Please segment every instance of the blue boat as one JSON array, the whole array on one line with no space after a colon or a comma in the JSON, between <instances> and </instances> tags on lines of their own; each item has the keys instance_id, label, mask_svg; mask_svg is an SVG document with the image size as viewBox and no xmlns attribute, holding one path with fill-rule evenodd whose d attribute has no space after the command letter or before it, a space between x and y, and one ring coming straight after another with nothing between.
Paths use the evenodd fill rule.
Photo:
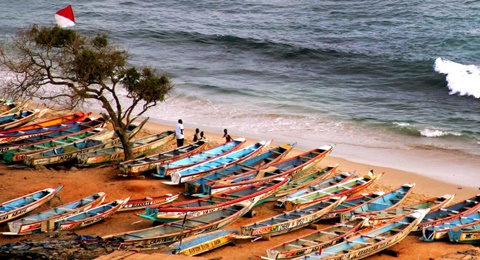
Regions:
<instances>
[{"instance_id":1,"label":"blue boat","mask_svg":"<svg viewBox=\"0 0 480 260\"><path fill-rule=\"evenodd\" d=\"M169 163L156 166L156 172L158 173L153 174L154 177L163 178L170 176L172 172L178 171L184 168L189 167L194 165L217 157L240 148L240 146L246 142L246 138L239 138L227 143L219 145L210 149L201 152Z\"/></svg>"},{"instance_id":2,"label":"blue boat","mask_svg":"<svg viewBox=\"0 0 480 260\"><path fill-rule=\"evenodd\" d=\"M0 115L0 129L9 129L21 126L39 117L48 111L47 110L47 109L42 110L36 109L34 110L30 110L20 111L17 113L2 115Z\"/></svg>"},{"instance_id":3,"label":"blue boat","mask_svg":"<svg viewBox=\"0 0 480 260\"><path fill-rule=\"evenodd\" d=\"M20 197L4 202L0 204L0 223L11 221L13 219L18 218L26 214L39 207L51 199L59 192L62 190L63 186L56 188L48 188L24 195Z\"/></svg>"},{"instance_id":4,"label":"blue boat","mask_svg":"<svg viewBox=\"0 0 480 260\"><path fill-rule=\"evenodd\" d=\"M350 236L342 242L323 248L318 252L305 256L296 259L314 260L317 259L362 259L375 254L401 242L422 219L428 211L428 209L421 209L400 218L393 219L382 225L365 228Z\"/></svg>"},{"instance_id":5,"label":"blue boat","mask_svg":"<svg viewBox=\"0 0 480 260\"><path fill-rule=\"evenodd\" d=\"M479 210L469 214L464 214L460 215L456 218L446 221L430 226L423 227L422 232L422 236L420 240L429 242L446 238L448 235L448 230L452 228L457 228L470 227L476 225L480 225L480 214Z\"/></svg>"},{"instance_id":6,"label":"blue boat","mask_svg":"<svg viewBox=\"0 0 480 260\"><path fill-rule=\"evenodd\" d=\"M185 168L175 172L171 173L171 182L163 182L164 184L171 185L177 185L188 181L192 181L197 178L204 174L218 170L222 168L227 168L237 162L243 161L254 155L259 153L262 149L271 142L261 141L241 149L235 150L224 154L207 161Z\"/></svg>"},{"instance_id":7,"label":"blue boat","mask_svg":"<svg viewBox=\"0 0 480 260\"><path fill-rule=\"evenodd\" d=\"M441 223L450 221L450 220L459 218L461 216L470 214L476 212L480 210L480 193L472 197L450 205L432 212L429 212L425 217L413 231L419 231L426 227L441 224Z\"/></svg>"},{"instance_id":8,"label":"blue boat","mask_svg":"<svg viewBox=\"0 0 480 260\"><path fill-rule=\"evenodd\" d=\"M235 164L227 168L208 173L195 180L185 183L186 190L183 194L187 196L194 194L204 194L205 190L205 183L211 182L230 176L234 176L238 175L257 169L262 168L266 168L275 163L281 160L292 150L296 143L291 144L284 144L274 148L268 151L255 156L239 163L235 163Z\"/></svg>"},{"instance_id":9,"label":"blue boat","mask_svg":"<svg viewBox=\"0 0 480 260\"><path fill-rule=\"evenodd\" d=\"M66 217L67 216L75 214L93 207L95 207L103 202L106 196L105 192L99 192L94 194L73 202L69 203L32 215L30 215L21 219L9 222L8 221L9 232L3 232L3 235L23 235L41 232L42 225L48 221Z\"/></svg>"},{"instance_id":10,"label":"blue boat","mask_svg":"<svg viewBox=\"0 0 480 260\"><path fill-rule=\"evenodd\" d=\"M223 178L217 181L205 184L207 194L222 192L227 189L234 189L244 185L248 185L253 182L276 178L288 175L289 178L294 178L303 173L307 172L315 166L333 150L334 145L328 145L320 147L311 150L286 159L277 163L270 165L269 167L250 171L240 175Z\"/></svg>"},{"instance_id":11,"label":"blue boat","mask_svg":"<svg viewBox=\"0 0 480 260\"><path fill-rule=\"evenodd\" d=\"M368 199L362 203L358 205L354 205L350 204L354 201L347 200L331 211L339 213L340 219L343 222L350 219L361 216L368 216L394 208L401 204L413 190L416 184L412 183L413 184L405 184L395 190L391 191L387 193L383 192L378 192L374 193L374 196L367 196L364 198Z\"/></svg>"},{"instance_id":12,"label":"blue boat","mask_svg":"<svg viewBox=\"0 0 480 260\"><path fill-rule=\"evenodd\" d=\"M450 241L455 243L472 244L476 244L476 245L480 244L480 223L476 222L472 223L472 224L448 229L448 233L449 239Z\"/></svg>"}]
</instances>

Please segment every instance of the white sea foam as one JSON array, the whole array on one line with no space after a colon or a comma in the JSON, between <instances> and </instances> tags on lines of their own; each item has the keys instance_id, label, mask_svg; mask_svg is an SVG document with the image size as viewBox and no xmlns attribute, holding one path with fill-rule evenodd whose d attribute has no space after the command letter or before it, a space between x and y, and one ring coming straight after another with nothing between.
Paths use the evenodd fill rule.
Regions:
<instances>
[{"instance_id":1,"label":"white sea foam","mask_svg":"<svg viewBox=\"0 0 480 260\"><path fill-rule=\"evenodd\" d=\"M480 67L473 65L465 65L448 60L447 59L437 58L434 65L435 71L447 75L446 79L448 83L448 87L450 91L450 94L454 94L472 96L476 98L480 98Z\"/></svg>"},{"instance_id":2,"label":"white sea foam","mask_svg":"<svg viewBox=\"0 0 480 260\"><path fill-rule=\"evenodd\" d=\"M450 135L460 136L461 134L459 133L443 131L438 129L424 129L420 131L420 133L421 135L427 137L439 137L443 136Z\"/></svg>"}]
</instances>

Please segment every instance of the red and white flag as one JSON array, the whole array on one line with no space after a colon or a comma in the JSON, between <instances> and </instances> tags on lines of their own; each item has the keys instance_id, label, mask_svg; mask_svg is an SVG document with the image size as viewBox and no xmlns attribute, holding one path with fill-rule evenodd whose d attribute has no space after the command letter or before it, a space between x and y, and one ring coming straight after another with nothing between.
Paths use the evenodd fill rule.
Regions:
<instances>
[{"instance_id":1,"label":"red and white flag","mask_svg":"<svg viewBox=\"0 0 480 260\"><path fill-rule=\"evenodd\" d=\"M60 10L55 13L55 19L58 26L62 27L62 28L74 26L75 24L75 20L73 10L71 6L72 5L70 5L65 8Z\"/></svg>"}]
</instances>

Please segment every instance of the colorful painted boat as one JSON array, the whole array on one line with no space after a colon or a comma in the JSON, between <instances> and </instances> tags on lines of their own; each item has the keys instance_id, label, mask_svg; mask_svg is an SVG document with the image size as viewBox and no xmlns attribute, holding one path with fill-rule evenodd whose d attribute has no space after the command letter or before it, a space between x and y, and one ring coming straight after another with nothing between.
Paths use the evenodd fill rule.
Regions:
<instances>
[{"instance_id":1,"label":"colorful painted boat","mask_svg":"<svg viewBox=\"0 0 480 260\"><path fill-rule=\"evenodd\" d=\"M212 172L202 176L195 180L185 183L186 190L184 193L185 195L202 194L207 194L205 191L205 184L209 182L213 182L229 176L236 176L250 171L259 169L263 168L267 168L271 165L276 163L280 161L292 150L296 143L291 144L284 144L277 147L273 148L268 151L248 159L240 163L236 163L230 167Z\"/></svg>"},{"instance_id":2,"label":"colorful painted boat","mask_svg":"<svg viewBox=\"0 0 480 260\"><path fill-rule=\"evenodd\" d=\"M193 256L210 251L233 242L235 241L237 236L238 232L237 230L219 230L211 232L205 233L189 237L181 240L168 246L172 249L171 254L176 254L180 255Z\"/></svg>"},{"instance_id":3,"label":"colorful painted boat","mask_svg":"<svg viewBox=\"0 0 480 260\"><path fill-rule=\"evenodd\" d=\"M290 178L294 178L299 175L308 171L314 167L330 153L333 149L335 145L326 145L286 159L277 163L271 165L267 168L263 168L258 170L253 170L240 175L227 177L212 183L207 183L205 186L208 194L212 194L222 192L229 189L235 189L259 181L265 181L279 177L287 176Z\"/></svg>"},{"instance_id":4,"label":"colorful painted boat","mask_svg":"<svg viewBox=\"0 0 480 260\"><path fill-rule=\"evenodd\" d=\"M472 197L444 207L432 212L429 212L413 231L420 231L425 227L437 225L455 219L459 218L461 216L470 214L476 212L480 210L480 193Z\"/></svg>"},{"instance_id":5,"label":"colorful painted boat","mask_svg":"<svg viewBox=\"0 0 480 260\"><path fill-rule=\"evenodd\" d=\"M118 212L129 211L142 210L148 207L154 207L165 204L170 203L179 198L179 194L166 194L164 195L153 197L147 197L139 199L131 199L123 205L122 205L118 211Z\"/></svg>"},{"instance_id":6,"label":"colorful painted boat","mask_svg":"<svg viewBox=\"0 0 480 260\"><path fill-rule=\"evenodd\" d=\"M0 115L2 115L13 114L17 112L22 108L24 107L24 106L12 101L13 100L5 100L1 103L0 110Z\"/></svg>"},{"instance_id":7,"label":"colorful painted boat","mask_svg":"<svg viewBox=\"0 0 480 260\"><path fill-rule=\"evenodd\" d=\"M353 200L347 200L336 208L332 212L338 213L341 221L343 222L350 219L361 216L365 217L369 216L398 207L407 197L413 190L416 184L413 183L409 184L405 184L398 188L389 192L378 192L374 193L376 196L367 197L365 202L358 205L354 205L350 206L349 204Z\"/></svg>"},{"instance_id":8,"label":"colorful painted boat","mask_svg":"<svg viewBox=\"0 0 480 260\"><path fill-rule=\"evenodd\" d=\"M157 222L169 222L182 219L187 213L189 217L197 217L235 205L242 204L250 204L252 201L256 201L255 206L264 202L280 188L288 182L288 178L282 178L277 180L268 182L258 182L240 189L234 190L227 192L204 197L196 199L166 204L154 207L148 207L144 214L140 214L139 216Z\"/></svg>"},{"instance_id":9,"label":"colorful painted boat","mask_svg":"<svg viewBox=\"0 0 480 260\"><path fill-rule=\"evenodd\" d=\"M470 244L474 244L476 245L480 244L480 224L476 224L472 225L459 227L455 227L448 230L448 234L449 238L450 241L456 243Z\"/></svg>"},{"instance_id":10,"label":"colorful painted boat","mask_svg":"<svg viewBox=\"0 0 480 260\"><path fill-rule=\"evenodd\" d=\"M464 214L460 215L456 218L436 224L422 227L422 235L421 240L429 242L443 239L448 236L448 230L452 228L465 228L477 225L480 225L480 211L476 211L469 214Z\"/></svg>"},{"instance_id":11,"label":"colorful painted boat","mask_svg":"<svg viewBox=\"0 0 480 260\"><path fill-rule=\"evenodd\" d=\"M31 138L5 143L0 143L0 154L26 147L48 142L53 140L62 138L76 135L80 132L88 131L92 130L96 128L103 128L105 121L102 119L95 119L91 120L87 119L88 120L81 123L81 124L68 129L52 132L44 135L29 137Z\"/></svg>"},{"instance_id":12,"label":"colorful painted boat","mask_svg":"<svg viewBox=\"0 0 480 260\"><path fill-rule=\"evenodd\" d=\"M319 220L323 215L327 213L339 204L346 199L346 195L342 197L332 197L309 206L291 211L288 211L278 215L257 221L251 224L241 226L240 234L244 236L260 237L269 239L271 236L275 236L291 232L309 225Z\"/></svg>"},{"instance_id":13,"label":"colorful painted boat","mask_svg":"<svg viewBox=\"0 0 480 260\"><path fill-rule=\"evenodd\" d=\"M131 177L136 176L152 171L156 170L156 165L166 164L192 155L201 152L205 150L209 143L207 139L203 139L196 142L164 152L135 159L124 161L119 163L119 167L120 171L119 176L126 177Z\"/></svg>"},{"instance_id":14,"label":"colorful painted boat","mask_svg":"<svg viewBox=\"0 0 480 260\"><path fill-rule=\"evenodd\" d=\"M217 230L234 222L251 210L256 201L252 201L249 205L236 205L195 218L188 218L188 214L185 219L163 224L161 225L138 230L103 236L102 238L107 241L121 241L120 249L124 246L149 246L165 244L171 244L187 237Z\"/></svg>"},{"instance_id":15,"label":"colorful painted boat","mask_svg":"<svg viewBox=\"0 0 480 260\"><path fill-rule=\"evenodd\" d=\"M121 141L113 130L110 130L99 138L97 137L81 139L77 141L53 147L39 152L27 154L24 159L23 163L26 165L31 166L47 165L58 164L67 162L76 161L78 154L87 153L119 145L121 145ZM139 124L133 122L127 129L128 137L130 138L139 132L148 119L148 118Z\"/></svg>"},{"instance_id":16,"label":"colorful painted boat","mask_svg":"<svg viewBox=\"0 0 480 260\"><path fill-rule=\"evenodd\" d=\"M292 180L280 190L271 198L275 200L293 193L301 189L317 184L334 175L338 167L338 164L333 166L328 166L312 173L308 173L293 180Z\"/></svg>"},{"instance_id":17,"label":"colorful painted boat","mask_svg":"<svg viewBox=\"0 0 480 260\"><path fill-rule=\"evenodd\" d=\"M266 260L287 259L298 257L321 251L322 248L330 246L342 241L346 237L357 231L366 224L366 219L362 218L358 218L347 222L335 224L314 232L301 236L289 241L277 245L266 250L267 256L262 256L261 258Z\"/></svg>"},{"instance_id":18,"label":"colorful painted boat","mask_svg":"<svg viewBox=\"0 0 480 260\"><path fill-rule=\"evenodd\" d=\"M62 190L63 186L56 188L48 188L24 195L20 197L4 202L0 204L0 223L7 222L20 217L26 214L39 207L53 198L56 194Z\"/></svg>"},{"instance_id":19,"label":"colorful painted boat","mask_svg":"<svg viewBox=\"0 0 480 260\"><path fill-rule=\"evenodd\" d=\"M26 139L36 136L44 135L48 133L67 129L75 126L81 124L91 113L86 113L78 112L72 114L57 118L37 123L33 123L22 127L9 129L4 131L0 131L0 143L3 143ZM58 122L58 124L53 124L53 122Z\"/></svg>"},{"instance_id":20,"label":"colorful painted boat","mask_svg":"<svg viewBox=\"0 0 480 260\"><path fill-rule=\"evenodd\" d=\"M8 222L9 232L3 232L3 235L24 235L41 232L42 226L46 224L47 222L52 220L59 219L81 212L97 206L103 202L106 196L105 192L99 192L94 194L76 201L66 204L54 208L49 210L43 211L34 215L30 215L21 219L14 221Z\"/></svg>"},{"instance_id":21,"label":"colorful painted boat","mask_svg":"<svg viewBox=\"0 0 480 260\"><path fill-rule=\"evenodd\" d=\"M392 209L379 212L375 213L374 218L378 220L382 220L397 217L404 215L409 214L415 210L422 209L429 209L431 213L438 210L441 208L447 207L453 200L455 197L455 195L446 194L441 196L429 198L422 200L414 204L412 204L396 207Z\"/></svg>"},{"instance_id":22,"label":"colorful painted boat","mask_svg":"<svg viewBox=\"0 0 480 260\"><path fill-rule=\"evenodd\" d=\"M109 163L118 162L124 160L125 156L123 146L119 145L113 147L101 149L87 153L78 154L77 156L78 166L82 167L86 167ZM150 135L130 142L130 143L134 157L138 157L143 156L165 145L174 140L175 136L175 131L164 131L163 133Z\"/></svg>"},{"instance_id":23,"label":"colorful painted boat","mask_svg":"<svg viewBox=\"0 0 480 260\"><path fill-rule=\"evenodd\" d=\"M238 138L230 142L222 144L196 154L170 162L166 163L167 164L156 165L156 173L152 174L154 177L163 178L170 176L172 172L175 172L202 162L213 159L226 153L231 152L238 149L246 142L246 138Z\"/></svg>"},{"instance_id":24,"label":"colorful painted boat","mask_svg":"<svg viewBox=\"0 0 480 260\"><path fill-rule=\"evenodd\" d=\"M357 192L361 191L369 186L379 179L385 173L381 173L376 175L368 174L362 177L354 178L342 183L336 184L332 186L317 190L311 191L310 189L306 189L304 193L300 194L298 192L294 195L289 195L284 198L283 197L281 201L277 201L276 207L285 207L286 210L291 210L311 204L315 203L322 200L327 199L332 196L347 196Z\"/></svg>"},{"instance_id":25,"label":"colorful painted boat","mask_svg":"<svg viewBox=\"0 0 480 260\"><path fill-rule=\"evenodd\" d=\"M175 172L171 173L171 181L162 183L169 185L177 185L188 181L192 181L207 173L226 168L235 164L235 163L244 161L249 158L261 152L264 147L271 143L266 141L261 141L246 147L235 150L212 159L180 170Z\"/></svg>"},{"instance_id":26,"label":"colorful painted boat","mask_svg":"<svg viewBox=\"0 0 480 260\"><path fill-rule=\"evenodd\" d=\"M102 204L98 206L73 215L71 215L65 218L55 220L47 221L46 228L46 232L57 231L61 231L74 230L78 229L95 224L106 219L114 214L126 203L128 202L129 198L122 200L115 200L108 203Z\"/></svg>"},{"instance_id":27,"label":"colorful painted boat","mask_svg":"<svg viewBox=\"0 0 480 260\"><path fill-rule=\"evenodd\" d=\"M48 150L53 148L57 148L61 146L73 144L73 145L88 142L87 138L88 139L97 139L104 140L111 137L114 133L107 131L107 128L88 128L68 136L58 138L48 141L35 143L31 145L8 151L3 153L2 156L3 161L10 163L23 163L27 155Z\"/></svg>"},{"instance_id":28,"label":"colorful painted boat","mask_svg":"<svg viewBox=\"0 0 480 260\"><path fill-rule=\"evenodd\" d=\"M318 259L327 259L331 260L336 259L362 259L375 254L401 242L423 218L428 210L429 209L418 210L401 218L393 219L382 225L364 228L359 231L355 234L348 237L344 241L328 247L322 248L321 251L305 256L294 258L292 259L307 259L311 260Z\"/></svg>"},{"instance_id":29,"label":"colorful painted boat","mask_svg":"<svg viewBox=\"0 0 480 260\"><path fill-rule=\"evenodd\" d=\"M0 129L8 129L18 127L27 123L39 117L40 117L47 112L47 109L42 110L37 109L33 110L20 111L17 113L12 114L0 115Z\"/></svg>"}]
</instances>

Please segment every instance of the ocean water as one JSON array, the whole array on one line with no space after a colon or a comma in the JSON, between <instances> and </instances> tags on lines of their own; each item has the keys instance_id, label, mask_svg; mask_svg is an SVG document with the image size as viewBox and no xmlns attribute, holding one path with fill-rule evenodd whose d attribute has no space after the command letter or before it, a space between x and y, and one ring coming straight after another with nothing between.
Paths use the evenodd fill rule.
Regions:
<instances>
[{"instance_id":1,"label":"ocean water","mask_svg":"<svg viewBox=\"0 0 480 260\"><path fill-rule=\"evenodd\" d=\"M448 1L242 1L121 1L104 0L100 1L82 1L73 5L77 24L74 29L86 34L108 33L116 43L128 50L132 57L131 62L137 66L148 65L170 75L176 87L166 101L147 113L154 121L175 125L177 118L182 118L186 127L220 132L227 127L234 137L245 135L285 142L298 142L298 148L309 149L329 143L336 143L335 155L358 161L399 168L433 176L446 169L454 169L471 179L480 171L480 68L480 28L479 5L469 0L456 5ZM0 0L0 38L6 39L18 30L33 24L54 25L54 12L72 3L60 1L26 1L16 3ZM414 161L418 154L439 158L451 158L440 162L428 160L425 165ZM446 180L459 183L458 176ZM480 181L475 181L472 186L480 185Z\"/></svg>"}]
</instances>

